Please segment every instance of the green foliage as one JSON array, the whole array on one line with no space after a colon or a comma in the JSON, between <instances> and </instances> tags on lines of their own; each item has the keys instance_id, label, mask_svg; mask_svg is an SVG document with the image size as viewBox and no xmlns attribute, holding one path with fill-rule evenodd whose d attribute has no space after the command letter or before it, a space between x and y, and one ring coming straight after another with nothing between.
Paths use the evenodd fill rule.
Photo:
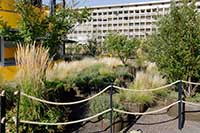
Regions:
<instances>
[{"instance_id":1,"label":"green foliage","mask_svg":"<svg viewBox=\"0 0 200 133\"><path fill-rule=\"evenodd\" d=\"M128 39L125 35L113 34L109 34L105 40L105 47L108 51L110 53L114 55L118 56L123 63L124 65L128 65L128 59L133 58L135 58L136 52L136 50L140 43L140 41L136 39Z\"/></svg>"},{"instance_id":2,"label":"green foliage","mask_svg":"<svg viewBox=\"0 0 200 133\"><path fill-rule=\"evenodd\" d=\"M162 77L158 71L156 66L151 64L150 64L145 71L138 71L134 80L129 86L128 89L133 90L143 90L156 88L162 86L166 84L166 79L162 78ZM154 103L158 100L167 96L168 91L164 90L159 90L151 92L149 91L136 92L132 91L123 91L122 89L118 95L119 101L131 102L135 103L144 104L150 105Z\"/></svg>"},{"instance_id":3,"label":"green foliage","mask_svg":"<svg viewBox=\"0 0 200 133\"><path fill-rule=\"evenodd\" d=\"M110 98L108 94L103 94L99 96L92 100L91 100L90 104L90 108L92 115L94 115L102 112L110 108ZM114 100L113 103L113 108L115 108L123 110L124 108L124 107L116 102L115 101L117 100ZM99 119L104 119L102 118L109 119L110 117L109 113L108 112L107 114L105 114L101 116L99 116ZM122 114L114 112L113 113L113 118L115 119L122 116Z\"/></svg>"},{"instance_id":4,"label":"green foliage","mask_svg":"<svg viewBox=\"0 0 200 133\"><path fill-rule=\"evenodd\" d=\"M195 95L195 96L187 98L187 101L192 102L194 102L199 103L200 101L200 93L198 91Z\"/></svg>"},{"instance_id":5,"label":"green foliage","mask_svg":"<svg viewBox=\"0 0 200 133\"><path fill-rule=\"evenodd\" d=\"M195 81L199 81L200 75L199 76L200 70L199 66L200 64L200 35L199 37L200 29L200 15L196 9L195 10L195 5L196 1L182 0L177 5L175 1L171 4L170 13L161 19L158 23L158 32L151 36L148 40L146 49L149 55L149 58L156 63L160 70L166 75L170 82L175 81L180 79L184 80ZM185 95L191 95L192 91L192 87L188 87Z\"/></svg>"},{"instance_id":6,"label":"green foliage","mask_svg":"<svg viewBox=\"0 0 200 133\"><path fill-rule=\"evenodd\" d=\"M78 11L71 8L60 9L56 10L55 14L51 16L48 16L46 12L44 10L32 5L26 1L22 0L20 0L16 2L16 9L17 13L21 16L21 18L17 27L18 32L14 32L10 31L11 27L6 22L2 20L0 22L1 30L0 35L6 36L12 38L12 40L16 41L25 42L31 44L38 41L42 42L46 47L50 48L50 54L55 56L53 57L59 57L59 53L58 50L60 50L61 45L65 43L67 40L67 34L71 32L74 26L88 19L89 13L86 9L81 10L83 11Z\"/></svg>"},{"instance_id":7,"label":"green foliage","mask_svg":"<svg viewBox=\"0 0 200 133\"><path fill-rule=\"evenodd\" d=\"M114 81L115 77L115 76L111 69L102 64L96 64L98 65L94 65L76 74L76 76L72 76L72 77L74 81L74 86L78 87L79 89L85 93L91 92L92 89L95 92L102 89L107 86L109 85Z\"/></svg>"},{"instance_id":8,"label":"green foliage","mask_svg":"<svg viewBox=\"0 0 200 133\"><path fill-rule=\"evenodd\" d=\"M66 36L71 32L72 32L73 27L78 23L80 23L87 19L89 15L89 12L86 10L85 9L80 12L76 10L74 10L70 8L65 8L67 9L61 9L57 11L54 15L48 17L47 20L47 21L49 24L48 35L47 33L46 38L44 41L44 45L48 47L50 47L51 51L50 50L51 55L55 54L59 49L60 44L66 43L65 42L67 38Z\"/></svg>"}]
</instances>

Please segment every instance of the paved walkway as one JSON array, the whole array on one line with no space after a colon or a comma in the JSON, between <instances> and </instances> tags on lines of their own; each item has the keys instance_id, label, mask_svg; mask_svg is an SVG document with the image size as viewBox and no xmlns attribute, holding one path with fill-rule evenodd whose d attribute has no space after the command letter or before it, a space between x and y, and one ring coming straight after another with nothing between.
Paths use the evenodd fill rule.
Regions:
<instances>
[{"instance_id":1,"label":"paved walkway","mask_svg":"<svg viewBox=\"0 0 200 133\"><path fill-rule=\"evenodd\" d=\"M169 116L166 112L162 112L159 114L153 115L149 115L143 116L127 131L123 131L127 133L128 133L133 130L141 129L143 132L144 133L200 133L200 122L186 120L184 126L184 128L180 131L178 128L178 119L175 118L177 117L173 117ZM155 108L153 109L149 109L148 111L157 109Z\"/></svg>"}]
</instances>

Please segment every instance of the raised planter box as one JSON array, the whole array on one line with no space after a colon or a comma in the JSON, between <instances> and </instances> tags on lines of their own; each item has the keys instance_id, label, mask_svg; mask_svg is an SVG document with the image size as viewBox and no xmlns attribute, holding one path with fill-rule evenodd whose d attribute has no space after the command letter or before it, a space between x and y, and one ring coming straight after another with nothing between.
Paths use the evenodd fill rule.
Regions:
<instances>
[{"instance_id":1,"label":"raised planter box","mask_svg":"<svg viewBox=\"0 0 200 133\"><path fill-rule=\"evenodd\" d=\"M146 111L148 107L147 105L135 103L129 102L123 102L123 105L126 107L127 111L132 112L137 112L141 113Z\"/></svg>"}]
</instances>

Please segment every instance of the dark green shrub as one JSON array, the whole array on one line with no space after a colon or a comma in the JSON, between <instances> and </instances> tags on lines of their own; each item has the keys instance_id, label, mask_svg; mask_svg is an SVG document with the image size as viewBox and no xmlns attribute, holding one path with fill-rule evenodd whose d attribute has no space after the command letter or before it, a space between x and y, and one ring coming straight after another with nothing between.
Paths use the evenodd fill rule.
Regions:
<instances>
[{"instance_id":1,"label":"dark green shrub","mask_svg":"<svg viewBox=\"0 0 200 133\"><path fill-rule=\"evenodd\" d=\"M90 111L92 115L94 115L102 112L110 108L110 98L108 94L103 94L97 97L92 100L91 99L90 106ZM124 108L124 107L116 102L116 100L113 100L113 108L115 108L123 110ZM101 116L97 117L100 119L110 119L110 114L108 113L106 114L105 114ZM116 112L113 112L113 118L115 119L119 117L123 117L121 116L123 115Z\"/></svg>"}]
</instances>

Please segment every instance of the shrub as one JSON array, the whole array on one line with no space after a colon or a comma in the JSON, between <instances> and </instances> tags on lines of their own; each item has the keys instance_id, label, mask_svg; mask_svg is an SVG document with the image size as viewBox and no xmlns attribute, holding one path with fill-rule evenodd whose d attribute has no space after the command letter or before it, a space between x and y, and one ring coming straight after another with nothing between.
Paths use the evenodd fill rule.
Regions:
<instances>
[{"instance_id":1,"label":"shrub","mask_svg":"<svg viewBox=\"0 0 200 133\"><path fill-rule=\"evenodd\" d=\"M85 93L92 92L96 92L104 88L112 83L114 83L113 82L115 78L115 74L113 73L111 68L107 67L103 64L98 64L91 66L84 70L79 73L77 73L76 78L74 80L75 86L79 88L79 89Z\"/></svg>"},{"instance_id":2,"label":"shrub","mask_svg":"<svg viewBox=\"0 0 200 133\"><path fill-rule=\"evenodd\" d=\"M128 87L128 89L137 90L151 89L159 87L164 85L165 83L166 85L166 79L163 79L159 72L158 73L157 68L154 64L150 64L147 68L146 71L140 71L136 73L136 78L135 78L133 83ZM138 92L124 91L120 91L119 96L120 101L126 101L143 104L152 104L159 98L163 97L167 95L167 91L165 90L158 90L160 91L150 92L145 91L143 92Z\"/></svg>"},{"instance_id":3,"label":"shrub","mask_svg":"<svg viewBox=\"0 0 200 133\"><path fill-rule=\"evenodd\" d=\"M31 45L27 44L26 46L20 45L18 45L18 48L16 54L16 62L19 68L19 72L17 75L16 79L18 87L20 90L30 95L43 99L47 99L52 98L51 101L57 101L62 100L62 97L59 97L59 95L62 91L61 92L62 87L62 83L51 83L51 86L55 86L58 88L53 88L53 89L49 87L50 85L46 81L46 73L49 66L50 68L51 60L48 53L48 49L44 48L41 46ZM66 121L67 117L66 115L68 112L68 108L60 108L53 106L34 101L25 97L21 97L20 106L20 119L36 121L49 122L51 122ZM56 128L58 127L38 126L29 125L24 125L22 126L21 127L21 132L36 132L40 131L45 132L49 128ZM15 108L14 110L10 110L11 114L15 112ZM60 91L59 93L55 93L55 92ZM52 91L54 92L53 94Z\"/></svg>"},{"instance_id":4,"label":"shrub","mask_svg":"<svg viewBox=\"0 0 200 133\"><path fill-rule=\"evenodd\" d=\"M110 108L110 99L109 95L104 93L104 94L101 95L97 97L92 100L91 99L90 106L90 110L92 115L95 115ZM113 100L113 108L115 108L123 110L124 108L124 107L116 102L115 101L117 100ZM110 114L106 113L108 114L105 114L101 116L99 116L99 120L100 119L106 118L104 119L110 119ZM123 115L120 113L113 112L113 118L116 119L117 117L121 117Z\"/></svg>"}]
</instances>

